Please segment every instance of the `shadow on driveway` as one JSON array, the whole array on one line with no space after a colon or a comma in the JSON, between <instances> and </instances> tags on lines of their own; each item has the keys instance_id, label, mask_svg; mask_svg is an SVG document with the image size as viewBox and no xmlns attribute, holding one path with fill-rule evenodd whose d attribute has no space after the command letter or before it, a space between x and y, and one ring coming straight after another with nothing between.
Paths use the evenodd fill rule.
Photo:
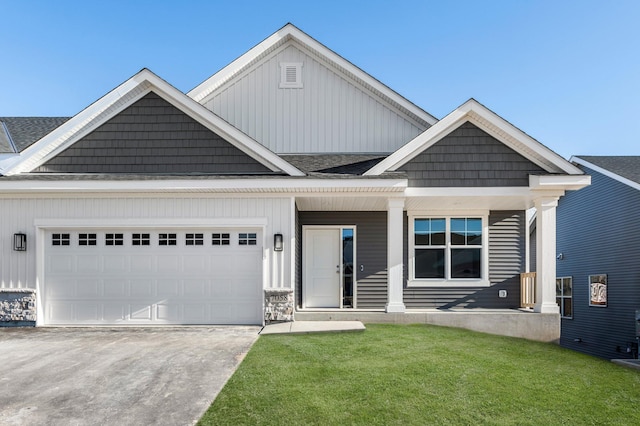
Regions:
<instances>
[{"instance_id":1,"label":"shadow on driveway","mask_svg":"<svg viewBox=\"0 0 640 426\"><path fill-rule=\"evenodd\" d=\"M261 327L223 326L216 327L146 328L0 328L0 425L193 425L205 412L257 338Z\"/></svg>"}]
</instances>

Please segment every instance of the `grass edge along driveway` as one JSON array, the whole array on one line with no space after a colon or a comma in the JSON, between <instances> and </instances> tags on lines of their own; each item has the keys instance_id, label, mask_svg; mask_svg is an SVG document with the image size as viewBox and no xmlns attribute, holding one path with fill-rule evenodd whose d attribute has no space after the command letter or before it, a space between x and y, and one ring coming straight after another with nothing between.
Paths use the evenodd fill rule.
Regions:
<instances>
[{"instance_id":1,"label":"grass edge along driveway","mask_svg":"<svg viewBox=\"0 0 640 426\"><path fill-rule=\"evenodd\" d=\"M261 336L230 380L200 421L201 425L377 424L381 425L468 424L512 425L565 424L640 424L640 372L623 368L607 361L548 344L451 328L423 325L392 325L368 324L365 333L350 333Z\"/></svg>"}]
</instances>

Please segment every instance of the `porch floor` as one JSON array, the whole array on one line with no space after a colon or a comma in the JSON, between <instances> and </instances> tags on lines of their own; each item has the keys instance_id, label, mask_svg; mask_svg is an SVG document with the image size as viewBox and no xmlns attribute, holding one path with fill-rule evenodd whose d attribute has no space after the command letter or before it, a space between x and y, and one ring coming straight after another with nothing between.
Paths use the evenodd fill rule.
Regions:
<instances>
[{"instance_id":1,"label":"porch floor","mask_svg":"<svg viewBox=\"0 0 640 426\"><path fill-rule=\"evenodd\" d=\"M559 343L560 335L560 315L551 313L536 313L526 309L434 309L408 310L403 313L388 313L378 310L372 310L306 309L296 311L294 317L296 321L359 321L365 323L428 324L469 329L475 331L539 341Z\"/></svg>"}]
</instances>

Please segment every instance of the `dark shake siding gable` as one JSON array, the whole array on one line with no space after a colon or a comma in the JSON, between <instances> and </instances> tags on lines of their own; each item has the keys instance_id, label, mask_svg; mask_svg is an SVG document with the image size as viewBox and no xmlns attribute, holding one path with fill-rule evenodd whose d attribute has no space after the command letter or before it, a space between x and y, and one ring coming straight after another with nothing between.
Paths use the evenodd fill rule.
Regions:
<instances>
[{"instance_id":1,"label":"dark shake siding gable","mask_svg":"<svg viewBox=\"0 0 640 426\"><path fill-rule=\"evenodd\" d=\"M557 276L573 276L573 319L562 319L560 344L565 347L608 359L617 358L629 358L631 354L626 353L627 345L635 342L635 310L640 308L640 191L588 168L582 167L592 178L592 185L577 192L570 191L560 200L557 210L557 251L565 256L557 262ZM608 279L607 307L589 306L589 275L606 274Z\"/></svg>"},{"instance_id":2,"label":"dark shake siding gable","mask_svg":"<svg viewBox=\"0 0 640 426\"><path fill-rule=\"evenodd\" d=\"M489 274L490 287L457 287L453 285L445 287L406 287L406 281L410 273L405 266L404 302L407 308L414 309L436 308L440 309L457 308L473 308L510 309L519 308L520 298L520 273L524 272L525 262L525 229L526 213L522 211L491 211L489 217L489 234L488 238ZM408 265L407 219L405 215L405 240L404 245L405 257L404 264ZM499 298L499 290L507 290L507 298Z\"/></svg>"},{"instance_id":3,"label":"dark shake siding gable","mask_svg":"<svg viewBox=\"0 0 640 426\"><path fill-rule=\"evenodd\" d=\"M44 173L202 173L219 174L273 174L269 169L211 131L157 95L152 92L127 108L66 150L33 171Z\"/></svg>"},{"instance_id":4,"label":"dark shake siding gable","mask_svg":"<svg viewBox=\"0 0 640 426\"><path fill-rule=\"evenodd\" d=\"M409 187L480 187L529 186L529 174L546 174L547 172L473 124L466 122L429 148L404 165L399 170L407 172L409 179Z\"/></svg>"}]
</instances>

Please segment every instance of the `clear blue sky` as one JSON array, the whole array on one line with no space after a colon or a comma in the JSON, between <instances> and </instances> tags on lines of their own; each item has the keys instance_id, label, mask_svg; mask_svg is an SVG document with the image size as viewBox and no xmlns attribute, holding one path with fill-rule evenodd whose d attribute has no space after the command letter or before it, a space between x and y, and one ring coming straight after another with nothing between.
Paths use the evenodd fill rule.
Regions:
<instances>
[{"instance_id":1,"label":"clear blue sky","mask_svg":"<svg viewBox=\"0 0 640 426\"><path fill-rule=\"evenodd\" d=\"M639 107L640 89L640 0L469 1L465 0L378 1L320 0L312 2L270 0L266 1L133 1L0 0L0 116L73 116L145 66L185 93L290 21L294 25L439 119L472 97L563 156L578 155L640 155Z\"/></svg>"}]
</instances>

